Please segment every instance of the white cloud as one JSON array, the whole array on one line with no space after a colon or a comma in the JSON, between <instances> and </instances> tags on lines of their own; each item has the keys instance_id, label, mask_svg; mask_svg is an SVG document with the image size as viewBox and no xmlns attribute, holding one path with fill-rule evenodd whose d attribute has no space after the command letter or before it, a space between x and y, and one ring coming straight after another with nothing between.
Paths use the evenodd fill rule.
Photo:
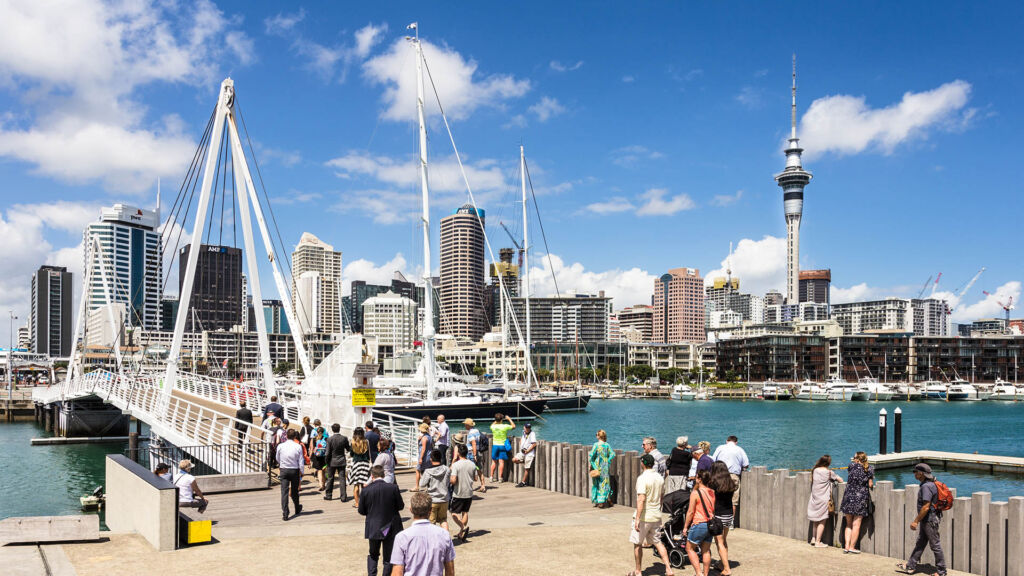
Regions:
<instances>
[{"instance_id":1,"label":"white cloud","mask_svg":"<svg viewBox=\"0 0 1024 576\"><path fill-rule=\"evenodd\" d=\"M681 211L689 210L695 207L693 200L686 194L679 194L669 197L667 189L655 188L647 191L639 196L643 202L638 208L636 214L639 216L664 216L673 215Z\"/></svg>"},{"instance_id":2,"label":"white cloud","mask_svg":"<svg viewBox=\"0 0 1024 576\"><path fill-rule=\"evenodd\" d=\"M559 292L563 295L569 293L596 294L603 289L606 296L613 298L613 306L617 309L636 304L649 304L654 284L655 276L647 271L637 267L626 269L617 268L603 271L589 271L581 263L575 262L568 265L557 255L552 254L549 261L547 255L539 253L531 259L531 294L538 296L547 296L556 294L552 271L556 274Z\"/></svg>"},{"instance_id":3,"label":"white cloud","mask_svg":"<svg viewBox=\"0 0 1024 576\"><path fill-rule=\"evenodd\" d=\"M388 28L386 22L377 27L371 23L356 32L355 37L356 41L355 54L359 59L365 59L369 54L373 47L377 45L381 40L383 34L387 32Z\"/></svg>"},{"instance_id":4,"label":"white cloud","mask_svg":"<svg viewBox=\"0 0 1024 576\"><path fill-rule=\"evenodd\" d=\"M660 159L664 157L663 153L653 150L641 145L630 145L613 150L609 154L613 163L622 167L633 168L642 161Z\"/></svg>"},{"instance_id":5,"label":"white cloud","mask_svg":"<svg viewBox=\"0 0 1024 576\"><path fill-rule=\"evenodd\" d=\"M508 122L502 125L502 129L522 128L526 127L528 123L525 116L522 114L516 114L510 118Z\"/></svg>"},{"instance_id":6,"label":"white cloud","mask_svg":"<svg viewBox=\"0 0 1024 576\"><path fill-rule=\"evenodd\" d=\"M962 130L974 116L975 109L965 109L972 89L971 84L961 80L955 80L928 91L905 93L899 102L884 108L869 108L864 96L837 95L816 99L803 116L799 130L803 145L811 156L831 152L839 154L855 154L868 150L889 154L906 141L926 138L931 130Z\"/></svg>"},{"instance_id":7,"label":"white cloud","mask_svg":"<svg viewBox=\"0 0 1024 576\"><path fill-rule=\"evenodd\" d=\"M274 202L279 205L286 205L306 203L321 199L323 195L316 192L304 192L297 190L291 189L285 195L274 198Z\"/></svg>"},{"instance_id":8,"label":"white cloud","mask_svg":"<svg viewBox=\"0 0 1024 576\"><path fill-rule=\"evenodd\" d=\"M947 291L935 291L934 298L945 299L953 309L951 317L954 323L967 323L984 318L1003 318L1005 314L999 302L1007 303L1011 296L1017 307L1022 293L1022 283L1018 281L1009 281L998 287L994 292L982 295L980 299L971 304L960 301L954 293Z\"/></svg>"},{"instance_id":9,"label":"white cloud","mask_svg":"<svg viewBox=\"0 0 1024 576\"><path fill-rule=\"evenodd\" d=\"M580 69L584 64L582 60L575 63L576 64L568 65L564 64L556 60L552 60L549 64L549 67L553 70L557 72L562 72L573 71Z\"/></svg>"},{"instance_id":10,"label":"white cloud","mask_svg":"<svg viewBox=\"0 0 1024 576\"><path fill-rule=\"evenodd\" d=\"M529 107L529 111L535 114L540 122L544 122L553 117L564 113L568 110L555 98L544 96L539 102Z\"/></svg>"},{"instance_id":11,"label":"white cloud","mask_svg":"<svg viewBox=\"0 0 1024 576\"><path fill-rule=\"evenodd\" d=\"M280 35L284 35L294 29L296 25L304 19L306 14L304 9L300 8L298 12L293 14L289 14L279 13L264 20L265 30L267 34Z\"/></svg>"},{"instance_id":12,"label":"white cloud","mask_svg":"<svg viewBox=\"0 0 1024 576\"><path fill-rule=\"evenodd\" d=\"M229 61L245 64L254 58L251 41L237 28L241 18L226 16L208 0L201 0L180 10L147 0L104 4L96 0L61 3L16 0L0 9L0 76L23 97L28 114L8 115L8 121L0 126L0 155L33 165L37 172L73 183L101 181L110 189L137 192L148 188L157 176L180 177L195 147L178 117L147 119L147 111L136 95L138 88L157 82L211 85L222 62Z\"/></svg>"},{"instance_id":13,"label":"white cloud","mask_svg":"<svg viewBox=\"0 0 1024 576\"><path fill-rule=\"evenodd\" d=\"M465 118L481 107L500 108L506 101L522 97L531 89L530 81L505 74L485 75L478 73L478 63L473 60L466 60L458 51L446 46L440 46L421 40L426 61L434 80L443 106L449 117L455 119ZM363 64L364 74L371 82L385 86L382 98L385 109L382 114L383 119L397 121L411 121L416 119L416 97L415 52L406 40L400 39L394 42L386 52L370 59ZM426 104L428 113L433 114L438 111L428 78Z\"/></svg>"},{"instance_id":14,"label":"white cloud","mask_svg":"<svg viewBox=\"0 0 1024 576\"><path fill-rule=\"evenodd\" d=\"M604 201L588 204L585 208L586 211L592 212L598 214L606 214L617 213L635 210L635 206L628 199L621 197L614 197Z\"/></svg>"},{"instance_id":15,"label":"white cloud","mask_svg":"<svg viewBox=\"0 0 1024 576\"><path fill-rule=\"evenodd\" d=\"M410 281L418 283L422 268L421 266L410 266L402 254L398 253L390 260L379 266L367 259L358 259L345 264L343 268L343 294L347 295L351 293L350 287L352 280L361 280L370 284L385 285L390 284L396 271L401 272Z\"/></svg>"},{"instance_id":16,"label":"white cloud","mask_svg":"<svg viewBox=\"0 0 1024 576\"><path fill-rule=\"evenodd\" d=\"M736 244L731 260L732 275L740 279L741 292L762 295L770 290L784 292L786 281L786 265L785 261L786 239L782 238L766 235L759 240L744 238ZM714 277L726 277L727 256L721 260L719 269L704 272L705 283L710 285Z\"/></svg>"},{"instance_id":17,"label":"white cloud","mask_svg":"<svg viewBox=\"0 0 1024 576\"><path fill-rule=\"evenodd\" d=\"M843 288L835 285L830 286L830 299L833 304L867 301L881 299L896 295L889 289L869 286L867 283L863 282L847 288Z\"/></svg>"},{"instance_id":18,"label":"white cloud","mask_svg":"<svg viewBox=\"0 0 1024 576\"><path fill-rule=\"evenodd\" d=\"M715 195L712 200L712 204L716 206L723 207L730 206L739 202L743 195L743 190L738 190L733 194Z\"/></svg>"},{"instance_id":19,"label":"white cloud","mask_svg":"<svg viewBox=\"0 0 1024 576\"><path fill-rule=\"evenodd\" d=\"M622 83L633 83L635 80L635 76L631 75L626 75L621 78Z\"/></svg>"},{"instance_id":20,"label":"white cloud","mask_svg":"<svg viewBox=\"0 0 1024 576\"><path fill-rule=\"evenodd\" d=\"M733 98L738 102L745 107L749 109L757 109L762 107L763 101L760 89L750 86L744 86L739 93Z\"/></svg>"},{"instance_id":21,"label":"white cloud","mask_svg":"<svg viewBox=\"0 0 1024 576\"><path fill-rule=\"evenodd\" d=\"M379 189L369 189L343 193L339 201L330 209L342 213L357 213L371 218L375 224L390 225L414 221L421 215L421 209L418 204L419 195L411 192L397 192L393 190ZM432 196L432 205L438 201Z\"/></svg>"},{"instance_id":22,"label":"white cloud","mask_svg":"<svg viewBox=\"0 0 1024 576\"><path fill-rule=\"evenodd\" d=\"M356 177L367 177L388 185L410 188L419 183L419 163L417 158L398 159L386 156L373 156L363 151L351 151L344 155L330 160L325 164L335 169L338 176L344 179L352 179ZM453 155L442 159L430 161L428 169L430 188L432 192L465 192L465 185L457 162ZM494 160L469 161L463 157L463 162L467 177L474 191L490 191L504 189L505 185L504 175Z\"/></svg>"},{"instance_id":23,"label":"white cloud","mask_svg":"<svg viewBox=\"0 0 1024 576\"><path fill-rule=\"evenodd\" d=\"M307 58L304 67L318 76L325 82L329 83L335 81L344 82L347 70L344 65L349 51L344 46L328 46L300 37L294 41L293 48L299 55Z\"/></svg>"}]
</instances>

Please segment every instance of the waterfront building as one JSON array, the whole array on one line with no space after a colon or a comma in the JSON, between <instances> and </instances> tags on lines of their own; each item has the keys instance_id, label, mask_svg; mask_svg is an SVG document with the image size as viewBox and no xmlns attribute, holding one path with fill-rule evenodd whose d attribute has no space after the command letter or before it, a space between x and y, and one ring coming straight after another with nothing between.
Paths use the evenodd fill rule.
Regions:
<instances>
[{"instance_id":1,"label":"waterfront building","mask_svg":"<svg viewBox=\"0 0 1024 576\"><path fill-rule=\"evenodd\" d=\"M857 382L860 377L873 377L885 382L906 382L910 376L910 357L912 332L891 331L883 333L842 336L829 339L829 376L843 378L850 382Z\"/></svg>"},{"instance_id":2,"label":"waterfront building","mask_svg":"<svg viewBox=\"0 0 1024 576\"><path fill-rule=\"evenodd\" d=\"M770 378L777 381L800 381L806 378L818 381L825 381L828 373L828 352L827 339L821 336L793 334L795 335L770 335L722 340L717 343L717 373L720 380L727 378L727 375L746 380L748 373L750 382L760 382Z\"/></svg>"},{"instance_id":3,"label":"waterfront building","mask_svg":"<svg viewBox=\"0 0 1024 576\"><path fill-rule=\"evenodd\" d=\"M619 342L624 341L622 336L621 327L619 323L618 316L614 314L609 315L608 334L608 341L613 342Z\"/></svg>"},{"instance_id":4,"label":"waterfront building","mask_svg":"<svg viewBox=\"0 0 1024 576\"><path fill-rule=\"evenodd\" d=\"M780 305L784 303L784 297L779 291L771 290L765 294L764 299L764 306L773 306Z\"/></svg>"},{"instance_id":5,"label":"waterfront building","mask_svg":"<svg viewBox=\"0 0 1024 576\"><path fill-rule=\"evenodd\" d=\"M791 133L785 153L786 157L786 168L774 177L783 192L784 207L787 232L787 249L786 253L787 273L786 304L799 304L799 239L805 186L810 182L813 174L803 169L801 162L802 149L797 136L796 81L795 55L793 61L791 119Z\"/></svg>"},{"instance_id":6,"label":"waterfront building","mask_svg":"<svg viewBox=\"0 0 1024 576\"><path fill-rule=\"evenodd\" d=\"M702 353L702 344L690 342L681 342L669 344L647 343L630 344L627 349L627 357L628 365L646 365L656 370L663 370L673 368L690 370L701 365Z\"/></svg>"},{"instance_id":7,"label":"waterfront building","mask_svg":"<svg viewBox=\"0 0 1024 576\"><path fill-rule=\"evenodd\" d=\"M389 285L381 285L369 284L362 280L353 280L350 285L350 294L342 298L344 313L344 320L346 331L352 333L364 333L363 316L363 304L367 299L390 291L400 296L414 300L419 308L424 309L424 291L423 287L407 280L401 272L396 271ZM434 298L434 326L437 331L440 309L436 277L435 277L433 294ZM418 321L417 326L423 326Z\"/></svg>"},{"instance_id":8,"label":"waterfront building","mask_svg":"<svg viewBox=\"0 0 1024 576\"><path fill-rule=\"evenodd\" d=\"M206 330L210 331L229 330L244 323L243 317L244 305L242 282L242 252L240 248L205 244L200 246L185 329L192 332ZM181 294L191 246L187 245L179 251L179 294Z\"/></svg>"},{"instance_id":9,"label":"waterfront building","mask_svg":"<svg viewBox=\"0 0 1024 576\"><path fill-rule=\"evenodd\" d=\"M486 331L487 322L484 304L485 270L485 211L466 204L459 208L452 214L440 219L440 269L441 291L440 295L441 313L440 329L442 333L473 342L478 341Z\"/></svg>"},{"instance_id":10,"label":"waterfront building","mask_svg":"<svg viewBox=\"0 0 1024 576\"><path fill-rule=\"evenodd\" d=\"M671 270L654 280L653 319L652 340L656 342L705 342L704 313L704 284L698 269L690 268L677 268Z\"/></svg>"},{"instance_id":11,"label":"waterfront building","mask_svg":"<svg viewBox=\"0 0 1024 576\"><path fill-rule=\"evenodd\" d=\"M542 342L534 343L530 356L535 370L547 370L553 373L557 370L568 379L573 379L577 365L581 368L600 369L607 367L615 368L621 366L625 366L628 352L628 345L620 342L588 342L580 341L579 343L571 342ZM610 379L617 380L617 375L611 374Z\"/></svg>"},{"instance_id":12,"label":"waterfront building","mask_svg":"<svg viewBox=\"0 0 1024 576\"><path fill-rule=\"evenodd\" d=\"M604 295L603 291L596 295L574 294L558 297L530 297L530 339L533 343L544 342L609 342L609 320L612 308L612 299ZM525 298L512 298L512 313L521 330L526 331ZM511 328L512 342L517 340Z\"/></svg>"},{"instance_id":13,"label":"waterfront building","mask_svg":"<svg viewBox=\"0 0 1024 576\"><path fill-rule=\"evenodd\" d=\"M624 308L617 313L620 331L629 341L648 342L653 340L654 307L649 305L638 304ZM638 335L639 339L635 340L631 339L638 337L634 335ZM628 337L627 333L633 335ZM628 332L631 328L633 332Z\"/></svg>"},{"instance_id":14,"label":"waterfront building","mask_svg":"<svg viewBox=\"0 0 1024 576\"><path fill-rule=\"evenodd\" d=\"M43 265L32 275L31 290L31 299L28 324L29 330L30 350L34 353L51 357L67 357L71 354L72 338L72 274L64 267Z\"/></svg>"},{"instance_id":15,"label":"waterfront building","mask_svg":"<svg viewBox=\"0 0 1024 576\"><path fill-rule=\"evenodd\" d=\"M990 318L986 319L979 319L967 324L960 324L958 334L963 337L978 337L1003 335L1009 332L1005 319L999 318Z\"/></svg>"},{"instance_id":16,"label":"waterfront building","mask_svg":"<svg viewBox=\"0 0 1024 576\"><path fill-rule=\"evenodd\" d=\"M832 316L848 335L872 332L880 330L897 330L914 333L919 336L944 336L949 334L948 325L948 306L945 301L932 299L911 299L890 297L883 300L837 304L831 306Z\"/></svg>"},{"instance_id":17,"label":"waterfront building","mask_svg":"<svg viewBox=\"0 0 1024 576\"><path fill-rule=\"evenodd\" d=\"M416 340L418 308L414 300L389 291L383 294L366 299L363 304L363 334L377 338L379 357L393 357L402 353L412 351Z\"/></svg>"},{"instance_id":18,"label":"waterfront building","mask_svg":"<svg viewBox=\"0 0 1024 576\"><path fill-rule=\"evenodd\" d=\"M914 337L910 339L911 348L908 353L910 366L909 371L915 382L933 379L945 381L957 377L967 379L972 382L994 382L997 377L1012 382L1024 382L1024 336L999 335L962 337Z\"/></svg>"},{"instance_id":19,"label":"waterfront building","mask_svg":"<svg viewBox=\"0 0 1024 576\"><path fill-rule=\"evenodd\" d=\"M710 329L712 322L712 315L716 312L735 312L740 314L742 321L747 321L759 324L765 322L765 306L763 298L755 295L739 293L739 278L732 278L731 283L725 278L717 277L705 289L705 327Z\"/></svg>"},{"instance_id":20,"label":"waterfront building","mask_svg":"<svg viewBox=\"0 0 1024 576\"><path fill-rule=\"evenodd\" d=\"M500 326L502 305L500 294L500 289L503 284L508 297L515 297L519 295L519 265L511 263L516 251L509 248L501 248L499 252L499 262L491 264L489 269L491 282L485 293L485 304L489 326Z\"/></svg>"},{"instance_id":21,"label":"waterfront building","mask_svg":"<svg viewBox=\"0 0 1024 576\"><path fill-rule=\"evenodd\" d=\"M28 324L18 327L17 336L17 348L23 350L30 350L32 344L30 328Z\"/></svg>"},{"instance_id":22,"label":"waterfront building","mask_svg":"<svg viewBox=\"0 0 1024 576\"><path fill-rule=\"evenodd\" d=\"M292 304L301 328L304 334L312 330L329 334L342 332L341 288L342 290L342 253L310 233L304 232L292 255ZM299 300L300 293L306 300Z\"/></svg>"},{"instance_id":23,"label":"waterfront building","mask_svg":"<svg viewBox=\"0 0 1024 576\"><path fill-rule=\"evenodd\" d=\"M708 327L711 329L716 329L728 327L739 327L743 321L743 317L740 313L730 310L726 311L715 311L711 313L710 323Z\"/></svg>"},{"instance_id":24,"label":"waterfront building","mask_svg":"<svg viewBox=\"0 0 1024 576\"><path fill-rule=\"evenodd\" d=\"M115 302L124 303L127 313L127 321L130 325L154 330L160 325L160 300L163 283L163 273L161 239L158 229L160 221L159 209L149 210L118 203L111 207L102 208L99 220L89 223L84 232L84 270L93 272L87 278L84 294L87 300L87 311L92 312L109 303ZM104 266L107 280L106 286L99 266ZM98 240L99 250L94 250L93 239Z\"/></svg>"},{"instance_id":25,"label":"waterfront building","mask_svg":"<svg viewBox=\"0 0 1024 576\"><path fill-rule=\"evenodd\" d=\"M324 326L321 314L327 307L322 304L324 297L323 278L319 271L307 270L298 276L293 287L293 301L295 305L295 310L300 329L302 334L325 333Z\"/></svg>"}]
</instances>

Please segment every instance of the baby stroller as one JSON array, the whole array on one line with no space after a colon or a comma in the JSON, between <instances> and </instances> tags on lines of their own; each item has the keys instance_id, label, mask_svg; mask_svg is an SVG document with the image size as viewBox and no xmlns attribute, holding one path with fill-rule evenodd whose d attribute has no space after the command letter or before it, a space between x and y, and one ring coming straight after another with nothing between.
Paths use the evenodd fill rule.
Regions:
<instances>
[{"instance_id":1,"label":"baby stroller","mask_svg":"<svg viewBox=\"0 0 1024 576\"><path fill-rule=\"evenodd\" d=\"M688 509L690 494L689 490L684 489L671 492L663 497L662 506L662 512L669 514L667 521L663 524L661 532L661 540L667 551L670 564L674 568L681 568L689 564L686 552L686 535L683 530Z\"/></svg>"}]
</instances>

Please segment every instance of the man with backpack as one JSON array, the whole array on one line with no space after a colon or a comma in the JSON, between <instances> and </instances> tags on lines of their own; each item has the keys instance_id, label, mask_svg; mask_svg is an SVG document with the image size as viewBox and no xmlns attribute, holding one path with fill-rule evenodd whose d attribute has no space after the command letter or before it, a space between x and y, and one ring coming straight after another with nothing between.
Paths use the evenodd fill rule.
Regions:
<instances>
[{"instance_id":1,"label":"man with backpack","mask_svg":"<svg viewBox=\"0 0 1024 576\"><path fill-rule=\"evenodd\" d=\"M914 468L914 476L920 483L917 504L919 512L910 525L910 530L918 532L917 542L908 561L897 565L897 571L906 574L914 574L926 545L933 551L938 576L944 576L948 573L939 537L939 527L942 511L951 509L952 503L952 494L946 485L936 480L929 465L925 463L919 463Z\"/></svg>"}]
</instances>

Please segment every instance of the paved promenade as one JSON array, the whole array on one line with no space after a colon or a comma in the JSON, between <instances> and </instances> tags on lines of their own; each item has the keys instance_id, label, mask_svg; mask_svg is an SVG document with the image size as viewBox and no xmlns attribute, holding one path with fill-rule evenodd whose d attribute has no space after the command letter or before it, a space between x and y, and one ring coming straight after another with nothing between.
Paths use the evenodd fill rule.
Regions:
<instances>
[{"instance_id":1,"label":"paved promenade","mask_svg":"<svg viewBox=\"0 0 1024 576\"><path fill-rule=\"evenodd\" d=\"M148 575L290 573L296 571L317 574L365 575L366 542L362 539L362 519L349 502L325 501L309 482L303 487L304 514L287 522L281 521L278 490L215 495L206 516L216 521L213 531L216 543L172 552L156 553L140 535L111 534L107 542L63 545L62 549L78 575L144 574ZM627 540L631 510L619 506L605 510L593 509L587 500L529 488L518 489L503 483L476 498L471 513L471 536L465 544L457 543L457 574L624 574L630 570L632 549ZM895 560L869 555L849 556L836 549L815 549L797 541L739 529L730 535L734 575L864 576L893 574ZM645 550L645 575L664 574L664 567ZM401 474L398 481L402 487L412 486L411 474ZM692 569L676 573L694 574Z\"/></svg>"}]
</instances>

